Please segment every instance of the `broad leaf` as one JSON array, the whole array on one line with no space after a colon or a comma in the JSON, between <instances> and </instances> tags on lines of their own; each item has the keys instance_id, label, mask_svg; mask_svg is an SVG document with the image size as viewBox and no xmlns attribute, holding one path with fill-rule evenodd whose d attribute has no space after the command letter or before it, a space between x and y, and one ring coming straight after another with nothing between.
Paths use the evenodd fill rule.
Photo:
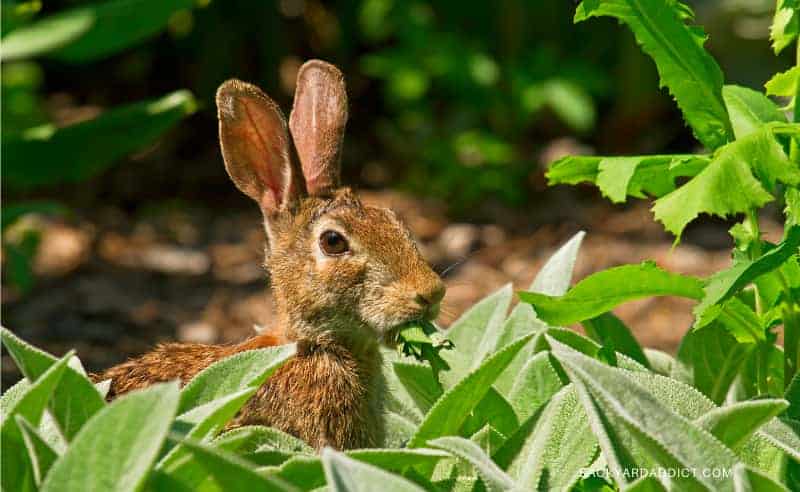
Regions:
<instances>
[{"instance_id":1,"label":"broad leaf","mask_svg":"<svg viewBox=\"0 0 800 492\"><path fill-rule=\"evenodd\" d=\"M136 491L143 485L162 445L178 407L179 391L177 382L159 384L124 395L99 411L86 423L64 454L54 463L42 486L42 492L83 492L92 490L117 491Z\"/></svg>"},{"instance_id":2,"label":"broad leaf","mask_svg":"<svg viewBox=\"0 0 800 492\"><path fill-rule=\"evenodd\" d=\"M713 57L703 48L706 38L701 29L686 25L686 20L692 18L688 8L674 0L667 2L663 0L590 0L582 2L578 7L575 16L576 23L596 16L611 16L628 25L643 50L654 60L660 76L662 86L666 86L675 99L686 120L692 128L697 139L712 151L733 139L722 98L723 74Z\"/></svg>"},{"instance_id":3,"label":"broad leaf","mask_svg":"<svg viewBox=\"0 0 800 492\"><path fill-rule=\"evenodd\" d=\"M2 139L2 153L9 157L4 160L3 175L5 183L12 187L26 189L65 182L80 182L96 174L130 153L151 144L183 118L196 110L196 102L188 91L176 91L159 99L135 103L106 111L94 119L61 128L48 125L31 129L22 135Z\"/></svg>"},{"instance_id":4,"label":"broad leaf","mask_svg":"<svg viewBox=\"0 0 800 492\"><path fill-rule=\"evenodd\" d=\"M554 326L567 325L595 317L608 311L624 302L645 297L670 295L699 299L703 296L701 283L697 278L665 272L652 262L645 262L638 265L624 265L599 272L589 276L578 283L563 296L555 297L529 292L519 292L520 299L532 304L539 318Z\"/></svg>"},{"instance_id":5,"label":"broad leaf","mask_svg":"<svg viewBox=\"0 0 800 492\"><path fill-rule=\"evenodd\" d=\"M48 16L13 30L3 37L2 62L50 54L59 59L71 62L86 62L106 57L137 44L165 29L172 15L179 10L191 9L194 5L193 0L118 0L74 8Z\"/></svg>"},{"instance_id":6,"label":"broad leaf","mask_svg":"<svg viewBox=\"0 0 800 492\"><path fill-rule=\"evenodd\" d=\"M16 421L21 431L25 446L33 471L36 485L40 486L43 479L47 474L50 468L59 456L58 452L51 447L39 433L39 431L20 415L17 415Z\"/></svg>"},{"instance_id":7,"label":"broad leaf","mask_svg":"<svg viewBox=\"0 0 800 492\"><path fill-rule=\"evenodd\" d=\"M699 471L706 469L729 470L738 461L734 454L709 434L695 426L687 419L662 405L653 395L627 377L625 371L607 366L551 339L554 355L565 368L574 384L604 455L615 477L631 477L630 468L690 470L687 477L680 473L673 478L675 486L685 489L704 487L713 490L733 488L730 476L707 476Z\"/></svg>"},{"instance_id":8,"label":"broad leaf","mask_svg":"<svg viewBox=\"0 0 800 492\"><path fill-rule=\"evenodd\" d=\"M771 127L765 126L759 130L722 147L715 154L710 164L696 176L674 191L656 201L652 209L657 220L663 223L665 228L679 238L685 226L701 213L725 217L759 208L773 199L764 186L753 174L757 175L771 189L776 181L795 184L800 178L800 173L789 160L773 136Z\"/></svg>"},{"instance_id":9,"label":"broad leaf","mask_svg":"<svg viewBox=\"0 0 800 492\"><path fill-rule=\"evenodd\" d=\"M617 317L611 313L604 313L599 316L583 321L582 324L588 336L600 344L630 357L649 369L650 363L643 350L626 325Z\"/></svg>"},{"instance_id":10,"label":"broad leaf","mask_svg":"<svg viewBox=\"0 0 800 492\"><path fill-rule=\"evenodd\" d=\"M436 403L427 414L409 443L409 447L422 447L428 440L447 435L455 435L472 410L477 406L490 389L492 384L508 365L514 357L532 338L533 334L522 337L486 359L480 367L473 371L445 393Z\"/></svg>"},{"instance_id":11,"label":"broad leaf","mask_svg":"<svg viewBox=\"0 0 800 492\"><path fill-rule=\"evenodd\" d=\"M744 442L763 425L786 409L788 404L785 400L771 399L756 400L741 402L715 409L707 413L695 421L695 424L708 431L728 447L735 449Z\"/></svg>"},{"instance_id":12,"label":"broad leaf","mask_svg":"<svg viewBox=\"0 0 800 492\"><path fill-rule=\"evenodd\" d=\"M423 489L406 479L392 474L373 466L359 462L329 448L325 448L322 452L322 460L329 487L332 492L367 492L371 490L374 484L380 484L381 491L390 492L423 492Z\"/></svg>"},{"instance_id":13,"label":"broad leaf","mask_svg":"<svg viewBox=\"0 0 800 492\"><path fill-rule=\"evenodd\" d=\"M67 367L62 378L55 390L54 397L50 405L53 415L66 439L71 440L90 417L106 405L102 396L86 376L72 367ZM5 328L0 328L0 337L17 365L28 380L34 381L58 361L55 357L25 342Z\"/></svg>"},{"instance_id":14,"label":"broad leaf","mask_svg":"<svg viewBox=\"0 0 800 492\"><path fill-rule=\"evenodd\" d=\"M737 492L788 492L788 489L781 484L762 474L741 464L737 464L733 469L734 490Z\"/></svg>"},{"instance_id":15,"label":"broad leaf","mask_svg":"<svg viewBox=\"0 0 800 492\"><path fill-rule=\"evenodd\" d=\"M530 358L522 368L509 394L509 401L522 422L531 416L555 394L564 385L549 361L549 356L547 352L540 352Z\"/></svg>"},{"instance_id":16,"label":"broad leaf","mask_svg":"<svg viewBox=\"0 0 800 492\"><path fill-rule=\"evenodd\" d=\"M743 87L735 85L725 85L722 91L723 97L731 122L735 136L739 139L756 131L766 123L773 122L786 122L786 117L774 103L762 93Z\"/></svg>"},{"instance_id":17,"label":"broad leaf","mask_svg":"<svg viewBox=\"0 0 800 492\"><path fill-rule=\"evenodd\" d=\"M800 77L800 65L796 65L787 71L775 74L765 85L766 95L789 97L793 97L797 94L798 88L798 80Z\"/></svg>"},{"instance_id":18,"label":"broad leaf","mask_svg":"<svg viewBox=\"0 0 800 492\"><path fill-rule=\"evenodd\" d=\"M442 449L457 457L469 462L476 470L488 491L495 492L509 490L514 486L512 479L491 460L491 459L478 445L471 441L460 437L450 436L452 437L443 437L429 441L428 444L432 447Z\"/></svg>"},{"instance_id":19,"label":"broad leaf","mask_svg":"<svg viewBox=\"0 0 800 492\"><path fill-rule=\"evenodd\" d=\"M395 361L393 365L394 372L422 413L427 413L431 407L442 394L442 389L435 377L429 366L416 363Z\"/></svg>"},{"instance_id":20,"label":"broad leaf","mask_svg":"<svg viewBox=\"0 0 800 492\"><path fill-rule=\"evenodd\" d=\"M295 354L295 344L289 344L276 347L241 352L221 360L211 365L200 372L182 389L179 412L184 413L195 407L248 388L258 387L284 363Z\"/></svg>"}]
</instances>

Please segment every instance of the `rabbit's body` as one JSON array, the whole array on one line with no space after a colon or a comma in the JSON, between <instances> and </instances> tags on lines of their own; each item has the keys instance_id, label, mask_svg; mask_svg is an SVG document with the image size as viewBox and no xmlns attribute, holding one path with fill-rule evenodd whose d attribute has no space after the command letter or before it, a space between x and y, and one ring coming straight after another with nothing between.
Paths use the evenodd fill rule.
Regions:
<instances>
[{"instance_id":1,"label":"rabbit's body","mask_svg":"<svg viewBox=\"0 0 800 492\"><path fill-rule=\"evenodd\" d=\"M241 410L230 426L253 424L270 425L301 438L317 448L327 445L342 449L379 445L383 439L382 418L384 387L381 370L380 342L392 342L398 325L416 319L435 317L445 290L440 278L423 260L406 228L389 209L364 206L350 189L338 188L339 154L347 114L345 89L341 73L333 66L313 60L301 68L289 126L305 180L296 177L285 119L277 106L256 87L235 80L224 83L217 93L222 151L227 171L238 188L258 203L264 216L267 238L266 261L273 289L277 318L272 334L264 334L235 345L163 344L151 352L94 376L96 380L111 379L110 397L160 381L179 379L185 383L206 366L237 352L291 342L297 343L297 354L276 371Z\"/></svg>"}]
</instances>

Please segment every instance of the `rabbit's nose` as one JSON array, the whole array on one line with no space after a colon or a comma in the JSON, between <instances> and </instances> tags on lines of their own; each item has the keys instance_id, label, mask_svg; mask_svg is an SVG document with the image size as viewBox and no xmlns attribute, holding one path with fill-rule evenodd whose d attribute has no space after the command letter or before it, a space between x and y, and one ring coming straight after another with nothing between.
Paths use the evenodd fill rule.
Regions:
<instances>
[{"instance_id":1,"label":"rabbit's nose","mask_svg":"<svg viewBox=\"0 0 800 492\"><path fill-rule=\"evenodd\" d=\"M416 299L418 303L424 307L436 306L443 298L446 292L446 288L443 282L439 281L433 285L417 293Z\"/></svg>"}]
</instances>

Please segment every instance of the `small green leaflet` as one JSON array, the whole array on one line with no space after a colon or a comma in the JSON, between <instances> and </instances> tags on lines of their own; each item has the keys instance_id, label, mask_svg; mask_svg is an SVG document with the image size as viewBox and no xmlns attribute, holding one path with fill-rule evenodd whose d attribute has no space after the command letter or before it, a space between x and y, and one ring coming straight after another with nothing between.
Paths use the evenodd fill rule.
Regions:
<instances>
[{"instance_id":1,"label":"small green leaflet","mask_svg":"<svg viewBox=\"0 0 800 492\"><path fill-rule=\"evenodd\" d=\"M398 351L404 355L413 357L420 361L428 361L435 375L441 371L449 368L448 364L440 357L439 352L444 349L450 350L454 347L452 342L443 336L442 332L434 325L429 321L422 320L409 323L403 326L398 332Z\"/></svg>"},{"instance_id":2,"label":"small green leaflet","mask_svg":"<svg viewBox=\"0 0 800 492\"><path fill-rule=\"evenodd\" d=\"M705 326L715 319L720 313L724 302L757 278L779 267L791 257L797 255L800 244L800 225L795 225L787 230L785 239L777 246L754 261L740 261L730 268L719 272L710 277L704 288L704 295L702 301L694 308L694 313L697 318L695 325L695 329Z\"/></svg>"},{"instance_id":3,"label":"small green leaflet","mask_svg":"<svg viewBox=\"0 0 800 492\"><path fill-rule=\"evenodd\" d=\"M519 296L521 300L532 305L540 319L554 326L562 326L596 317L625 302L643 297L672 295L700 300L703 296L702 283L698 278L670 273L661 269L653 262L645 262L638 265L624 265L599 272L589 276L578 283L563 296L556 297L530 292L520 292Z\"/></svg>"},{"instance_id":4,"label":"small green leaflet","mask_svg":"<svg viewBox=\"0 0 800 492\"><path fill-rule=\"evenodd\" d=\"M765 83L766 94L773 96L793 97L796 95L798 86L798 79L800 76L800 65L797 65L786 71L775 74L769 81Z\"/></svg>"},{"instance_id":5,"label":"small green leaflet","mask_svg":"<svg viewBox=\"0 0 800 492\"><path fill-rule=\"evenodd\" d=\"M723 90L723 98L728 111L735 136L739 139L761 128L765 123L776 122L786 123L786 117L774 103L762 93L748 88L735 85L724 85Z\"/></svg>"},{"instance_id":6,"label":"small green leaflet","mask_svg":"<svg viewBox=\"0 0 800 492\"><path fill-rule=\"evenodd\" d=\"M779 53L796 39L800 30L800 15L798 11L800 4L797 0L777 0L775 13L772 24L770 28L770 38L772 41L772 46L775 53Z\"/></svg>"},{"instance_id":7,"label":"small green leaflet","mask_svg":"<svg viewBox=\"0 0 800 492\"><path fill-rule=\"evenodd\" d=\"M685 119L692 128L697 139L712 151L733 139L722 97L723 74L715 60L703 47L706 37L701 29L685 23L693 17L690 8L674 0L589 0L581 3L577 8L574 21L578 22L597 16L611 16L628 25L644 52L648 54L656 64L662 85L667 87L682 111Z\"/></svg>"}]
</instances>

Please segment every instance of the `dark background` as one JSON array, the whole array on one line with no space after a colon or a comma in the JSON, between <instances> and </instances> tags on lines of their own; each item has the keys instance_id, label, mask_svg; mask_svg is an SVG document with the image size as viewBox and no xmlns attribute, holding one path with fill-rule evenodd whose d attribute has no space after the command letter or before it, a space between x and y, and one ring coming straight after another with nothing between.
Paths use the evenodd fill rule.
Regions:
<instances>
[{"instance_id":1,"label":"dark background","mask_svg":"<svg viewBox=\"0 0 800 492\"><path fill-rule=\"evenodd\" d=\"M159 340L232 341L249 334L252 323L270 324L268 280L260 266L263 239L256 208L234 189L224 172L217 142L213 91L226 78L236 77L256 83L289 111L296 70L305 59L322 58L339 66L346 75L351 107L343 161L345 181L366 193L367 200L394 206L409 223L435 267L446 272L449 290L441 323L445 325L474 301L508 280L522 289L556 246L580 228L590 232L575 276L613 265L653 258L669 269L704 275L727 262L723 222L703 221L690 227L682 246L670 252L671 240L653 220L644 202L615 207L607 204L593 187L547 188L544 172L551 161L568 153L625 154L695 151L698 147L668 94L659 89L654 65L637 47L628 29L607 18L572 25L575 4L569 0L506 0L493 2L369 0L326 2L311 0L219 0L175 12L163 30L110 56L78 63L47 55L3 63L3 142L45 122L64 127L91 119L107 109L185 89L194 93L199 109L146 147L97 167L90 177L25 188L3 181L3 207L32 200L52 200L64 207L58 214L30 214L4 232L4 247L33 231L37 246L28 252L28 277L4 248L3 323L27 339L57 354L75 346L88 368L97 369L142 351ZM767 38L773 0L691 2L710 37L707 46L725 71L727 81L758 88L775 72L790 66L792 56L774 57ZM646 344L672 351L691 320L688 307L675 299L633 302L619 313ZM71 162L35 162L4 150L4 178L7 167L70 166ZM78 1L46 1L37 18L86 4ZM13 370L3 356L3 373Z\"/></svg>"}]
</instances>

